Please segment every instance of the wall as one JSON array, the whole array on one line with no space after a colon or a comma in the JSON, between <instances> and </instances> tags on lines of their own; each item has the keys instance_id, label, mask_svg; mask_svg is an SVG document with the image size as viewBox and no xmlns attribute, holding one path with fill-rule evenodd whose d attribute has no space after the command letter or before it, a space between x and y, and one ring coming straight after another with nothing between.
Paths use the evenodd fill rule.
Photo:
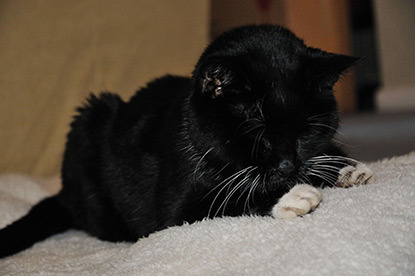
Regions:
<instances>
[{"instance_id":1,"label":"wall","mask_svg":"<svg viewBox=\"0 0 415 276\"><path fill-rule=\"evenodd\" d=\"M411 0L397 0L393 1L387 0L375 0L374 5L376 20L380 58L380 62L383 86L378 93L378 103L380 111L397 111L410 110L415 111L415 11L415 1Z\"/></svg>"},{"instance_id":2,"label":"wall","mask_svg":"<svg viewBox=\"0 0 415 276\"><path fill-rule=\"evenodd\" d=\"M269 23L283 25L284 23L284 11L283 2L280 0L270 2L268 9L265 13L261 12L256 1L252 0L211 0L211 37L213 38L225 31L235 27L247 24L254 24Z\"/></svg>"},{"instance_id":3,"label":"wall","mask_svg":"<svg viewBox=\"0 0 415 276\"><path fill-rule=\"evenodd\" d=\"M165 1L161 0L128 0L112 1L108 0L38 1L24 1L2 0L0 6L0 172L20 172L41 176L57 174L60 168L66 133L75 107L80 104L89 92L98 92L103 90L116 91L125 99L129 98L135 90L152 78L167 73L188 75L208 40L209 5L208 0L198 1L174 0Z\"/></svg>"}]
</instances>

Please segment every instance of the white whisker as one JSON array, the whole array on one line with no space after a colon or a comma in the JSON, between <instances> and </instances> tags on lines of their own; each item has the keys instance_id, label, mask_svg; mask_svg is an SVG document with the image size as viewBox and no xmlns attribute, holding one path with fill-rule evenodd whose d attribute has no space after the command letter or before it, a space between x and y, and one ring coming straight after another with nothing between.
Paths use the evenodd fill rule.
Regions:
<instances>
[{"instance_id":1,"label":"white whisker","mask_svg":"<svg viewBox=\"0 0 415 276\"><path fill-rule=\"evenodd\" d=\"M311 169L306 173L309 175L315 176L331 184L335 184L337 182L337 178L332 175L325 173L324 173L320 171Z\"/></svg>"},{"instance_id":2,"label":"white whisker","mask_svg":"<svg viewBox=\"0 0 415 276\"><path fill-rule=\"evenodd\" d=\"M248 181L249 181L249 177L252 171L253 171L258 167L253 167L247 171L245 176L241 181L237 183L233 189L228 193L227 194L225 198L217 210L214 216L216 216L222 207L223 207L222 211L222 215L224 214L226 207L227 204L234 193Z\"/></svg>"},{"instance_id":3,"label":"white whisker","mask_svg":"<svg viewBox=\"0 0 415 276\"><path fill-rule=\"evenodd\" d=\"M267 192L266 185L266 181L267 173L265 173L262 178L263 178L261 187L261 191L262 193L266 193Z\"/></svg>"},{"instance_id":4,"label":"white whisker","mask_svg":"<svg viewBox=\"0 0 415 276\"><path fill-rule=\"evenodd\" d=\"M323 113L309 117L308 116L307 120L311 120L324 117L327 115L334 114L331 112L325 112L327 113Z\"/></svg>"},{"instance_id":5,"label":"white whisker","mask_svg":"<svg viewBox=\"0 0 415 276\"><path fill-rule=\"evenodd\" d=\"M360 164L361 162L349 157L339 156L321 155L323 156L318 156L310 158L309 161L313 162L318 160L319 161L323 160L324 161L333 161L331 160L338 161L344 161L351 162L355 164ZM346 164L350 165L349 163Z\"/></svg>"},{"instance_id":6,"label":"white whisker","mask_svg":"<svg viewBox=\"0 0 415 276\"><path fill-rule=\"evenodd\" d=\"M333 172L333 171L322 170L320 167L320 169L310 168L309 167L308 171L317 172L322 174L323 175L327 176L334 177L338 175L338 171L334 171L334 175Z\"/></svg>"},{"instance_id":7,"label":"white whisker","mask_svg":"<svg viewBox=\"0 0 415 276\"><path fill-rule=\"evenodd\" d=\"M249 179L246 177L243 179L235 185L235 187L228 193L223 201L217 210L214 216L216 216L219 212L222 207L222 216L224 216L225 210L228 203L230 199L236 191L244 185Z\"/></svg>"},{"instance_id":8,"label":"white whisker","mask_svg":"<svg viewBox=\"0 0 415 276\"><path fill-rule=\"evenodd\" d=\"M226 168L228 166L229 166L230 163L228 161L228 163L224 165L221 169L212 175L212 178L216 179Z\"/></svg>"},{"instance_id":9,"label":"white whisker","mask_svg":"<svg viewBox=\"0 0 415 276\"><path fill-rule=\"evenodd\" d=\"M243 128L241 127L245 124L248 124L250 122L256 122L260 124L263 124L263 121L261 119L255 118L249 118L251 119L246 119L246 120L240 123L236 129L236 133L238 132L240 128Z\"/></svg>"},{"instance_id":10,"label":"white whisker","mask_svg":"<svg viewBox=\"0 0 415 276\"><path fill-rule=\"evenodd\" d=\"M338 176L337 171L334 175L333 173L329 171L325 171L320 169L316 169L310 168L307 170L310 172L318 173L329 178L337 180L337 174Z\"/></svg>"},{"instance_id":11,"label":"white whisker","mask_svg":"<svg viewBox=\"0 0 415 276\"><path fill-rule=\"evenodd\" d=\"M311 162L306 164L308 164L313 166L314 165L321 165L332 164L336 164L344 166L346 166L350 165L350 162L341 161L329 160L324 160L322 161L315 161L311 163Z\"/></svg>"},{"instance_id":12,"label":"white whisker","mask_svg":"<svg viewBox=\"0 0 415 276\"><path fill-rule=\"evenodd\" d=\"M245 131L240 135L245 135L250 132L251 132L256 129L261 128L262 128L266 125L262 124L257 124L259 125L256 125Z\"/></svg>"},{"instance_id":13,"label":"white whisker","mask_svg":"<svg viewBox=\"0 0 415 276\"><path fill-rule=\"evenodd\" d=\"M208 217L210 217L210 214L212 210L214 204L217 199L221 193L228 185L232 185L232 184L237 178L245 173L249 170L253 168L253 166L249 166L233 174L221 182L212 189L210 189L212 190L203 197L205 198L211 193L218 188L223 184L225 184L223 186L218 192L212 202L209 209L208 213Z\"/></svg>"},{"instance_id":14,"label":"white whisker","mask_svg":"<svg viewBox=\"0 0 415 276\"><path fill-rule=\"evenodd\" d=\"M312 183L310 179L308 177L304 172L301 172L298 176L299 180L302 182L306 184L310 184Z\"/></svg>"},{"instance_id":15,"label":"white whisker","mask_svg":"<svg viewBox=\"0 0 415 276\"><path fill-rule=\"evenodd\" d=\"M331 180L329 179L327 179L323 176L322 175L310 172L308 172L308 175L317 177L330 184L332 184Z\"/></svg>"},{"instance_id":16,"label":"white whisker","mask_svg":"<svg viewBox=\"0 0 415 276\"><path fill-rule=\"evenodd\" d=\"M265 121L265 117L263 113L263 104L264 98L260 101L262 102L257 102L257 107L258 109L262 120Z\"/></svg>"},{"instance_id":17,"label":"white whisker","mask_svg":"<svg viewBox=\"0 0 415 276\"><path fill-rule=\"evenodd\" d=\"M352 148L356 147L352 145L351 145L336 139L332 139L334 142L340 145L341 145Z\"/></svg>"},{"instance_id":18,"label":"white whisker","mask_svg":"<svg viewBox=\"0 0 415 276\"><path fill-rule=\"evenodd\" d=\"M249 199L252 193L252 202L254 201L253 195L254 195L253 191L255 190L259 182L258 182L260 178L260 175L258 174L253 181L250 188L249 192L245 201L243 213L244 213L246 212L246 208L247 206L249 211L251 209L249 203Z\"/></svg>"},{"instance_id":19,"label":"white whisker","mask_svg":"<svg viewBox=\"0 0 415 276\"><path fill-rule=\"evenodd\" d=\"M328 125L327 124L317 123L310 123L307 125L314 126L318 126L327 128L336 132L337 133L338 133L343 136L347 136L346 135L336 128Z\"/></svg>"},{"instance_id":20,"label":"white whisker","mask_svg":"<svg viewBox=\"0 0 415 276\"><path fill-rule=\"evenodd\" d=\"M324 164L312 164L312 168L320 169L322 170L326 170L332 172L338 173L340 169L340 168L337 167Z\"/></svg>"},{"instance_id":21,"label":"white whisker","mask_svg":"<svg viewBox=\"0 0 415 276\"><path fill-rule=\"evenodd\" d=\"M228 177L224 180L222 181L209 191L203 198L203 199L205 198L211 193L223 184L226 183L229 183L231 181L233 182L236 178L243 174L244 172L250 168L252 168L252 166L247 167L235 173ZM227 187L226 186L227 184L223 186Z\"/></svg>"},{"instance_id":22,"label":"white whisker","mask_svg":"<svg viewBox=\"0 0 415 276\"><path fill-rule=\"evenodd\" d=\"M193 174L194 178L194 182L196 182L196 174L197 174L199 170L203 160L207 155L210 152L215 148L212 147L208 149L202 157L201 157L196 166ZM201 174L199 177L200 178Z\"/></svg>"}]
</instances>

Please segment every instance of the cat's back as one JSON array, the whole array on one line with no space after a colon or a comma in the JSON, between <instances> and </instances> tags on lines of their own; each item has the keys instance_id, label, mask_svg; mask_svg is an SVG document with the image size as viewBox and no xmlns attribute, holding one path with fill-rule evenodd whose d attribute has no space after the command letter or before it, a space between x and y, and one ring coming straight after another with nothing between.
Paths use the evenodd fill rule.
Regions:
<instances>
[{"instance_id":1,"label":"cat's back","mask_svg":"<svg viewBox=\"0 0 415 276\"><path fill-rule=\"evenodd\" d=\"M130 141L136 145L146 136L151 136L154 138L164 121L168 120L168 114L175 105L180 102L184 95L189 91L191 78L168 75L149 82L146 86L137 91L135 95L126 103L116 94L107 92L99 94L98 96L91 94L87 99L85 104L77 109L78 113L71 125L71 129L68 135L66 150L67 155L74 151L79 152L78 157L86 155L89 159L93 155L102 154L108 144L115 143L114 139L118 141L122 141L127 148Z\"/></svg>"},{"instance_id":2,"label":"cat's back","mask_svg":"<svg viewBox=\"0 0 415 276\"><path fill-rule=\"evenodd\" d=\"M165 128L174 127L172 121L178 122L180 116L182 103L190 92L191 78L168 75L151 81L143 88L138 91L130 100L123 109L119 111L114 128L119 135L124 135L136 146L140 146L141 150L147 151L151 148L156 147L160 137L166 135L161 133Z\"/></svg>"}]
</instances>

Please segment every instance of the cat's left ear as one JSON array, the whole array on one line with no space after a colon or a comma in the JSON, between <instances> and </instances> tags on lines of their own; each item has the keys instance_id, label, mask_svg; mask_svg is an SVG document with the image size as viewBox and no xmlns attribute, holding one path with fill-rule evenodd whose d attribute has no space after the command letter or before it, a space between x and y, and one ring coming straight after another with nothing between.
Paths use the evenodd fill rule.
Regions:
<instances>
[{"instance_id":1,"label":"cat's left ear","mask_svg":"<svg viewBox=\"0 0 415 276\"><path fill-rule=\"evenodd\" d=\"M340 77L343 74L351 67L356 64L360 62L363 58L349 56L345 55L328 53L320 50L319 49L309 48L310 54L312 58L310 66L309 65L310 71L310 81L316 82L321 86L333 87Z\"/></svg>"},{"instance_id":2,"label":"cat's left ear","mask_svg":"<svg viewBox=\"0 0 415 276\"><path fill-rule=\"evenodd\" d=\"M202 94L214 99L224 96L225 90L229 93L230 87L235 80L236 74L231 68L231 66L222 62L212 61L206 63L199 69L198 78L198 82Z\"/></svg>"}]
</instances>

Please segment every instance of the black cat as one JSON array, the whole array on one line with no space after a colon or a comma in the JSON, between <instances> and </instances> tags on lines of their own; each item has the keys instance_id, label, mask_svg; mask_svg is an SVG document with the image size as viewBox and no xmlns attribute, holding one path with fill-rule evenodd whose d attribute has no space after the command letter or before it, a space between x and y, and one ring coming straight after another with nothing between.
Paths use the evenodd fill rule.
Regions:
<instances>
[{"instance_id":1,"label":"black cat","mask_svg":"<svg viewBox=\"0 0 415 276\"><path fill-rule=\"evenodd\" d=\"M372 173L363 165L348 158L332 142L338 126L338 113L332 89L342 72L357 62L357 58L329 53L307 46L290 31L279 26L261 25L240 27L218 37L203 53L191 77L165 76L150 83L134 95L129 102L124 102L116 94L104 93L97 97L92 94L72 123L66 146L62 170L63 189L58 195L44 200L32 208L29 214L0 231L0 256L6 256L20 251L54 234L73 228L83 230L101 239L112 241L133 241L170 226L217 216L237 216L245 214L272 215L276 217L287 217L303 215L315 208L321 200L321 195L313 186L337 185L342 186L367 183Z\"/></svg>"}]
</instances>

